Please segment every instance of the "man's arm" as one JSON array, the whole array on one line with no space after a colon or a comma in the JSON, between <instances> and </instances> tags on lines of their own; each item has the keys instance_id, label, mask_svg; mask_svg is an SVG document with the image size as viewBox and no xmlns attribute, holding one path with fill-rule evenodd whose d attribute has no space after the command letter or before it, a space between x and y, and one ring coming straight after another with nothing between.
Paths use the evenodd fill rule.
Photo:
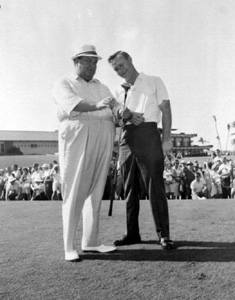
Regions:
<instances>
[{"instance_id":1,"label":"man's arm","mask_svg":"<svg viewBox=\"0 0 235 300\"><path fill-rule=\"evenodd\" d=\"M80 112L84 112L100 110L107 107L111 107L111 103L113 100L113 98L111 97L107 97L101 100L97 103L94 104L94 102L87 100L82 100L74 107L73 111Z\"/></svg>"},{"instance_id":2,"label":"man's arm","mask_svg":"<svg viewBox=\"0 0 235 300\"><path fill-rule=\"evenodd\" d=\"M81 98L76 92L72 84L69 79L65 78L66 79L59 80L55 85L53 91L53 97L57 105L64 111L65 111L69 116L72 111L81 112L85 112L99 110L108 107L112 104L113 99L110 92L110 96L103 99L96 103L93 101Z\"/></svg>"},{"instance_id":3,"label":"man's arm","mask_svg":"<svg viewBox=\"0 0 235 300\"><path fill-rule=\"evenodd\" d=\"M171 134L172 118L170 102L170 100L163 100L161 104L159 106L162 113L162 147L164 155L168 155L172 149L173 145L171 139Z\"/></svg>"}]
</instances>

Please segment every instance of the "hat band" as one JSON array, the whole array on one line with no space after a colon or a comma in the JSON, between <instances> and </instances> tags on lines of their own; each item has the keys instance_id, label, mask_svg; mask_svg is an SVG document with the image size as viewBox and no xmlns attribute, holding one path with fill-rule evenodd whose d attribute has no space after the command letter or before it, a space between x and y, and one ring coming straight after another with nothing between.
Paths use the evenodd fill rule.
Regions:
<instances>
[{"instance_id":1,"label":"hat band","mask_svg":"<svg viewBox=\"0 0 235 300\"><path fill-rule=\"evenodd\" d=\"M83 54L89 54L96 55L98 54L94 51L84 51L86 52L81 52L75 55L76 56L78 56L79 54L79 56Z\"/></svg>"}]
</instances>

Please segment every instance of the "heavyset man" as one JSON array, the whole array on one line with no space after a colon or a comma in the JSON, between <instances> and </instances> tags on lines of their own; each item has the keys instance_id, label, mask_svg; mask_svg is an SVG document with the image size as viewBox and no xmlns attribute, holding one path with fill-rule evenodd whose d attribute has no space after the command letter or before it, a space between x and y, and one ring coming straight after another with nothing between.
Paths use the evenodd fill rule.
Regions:
<instances>
[{"instance_id":1,"label":"heavyset man","mask_svg":"<svg viewBox=\"0 0 235 300\"><path fill-rule=\"evenodd\" d=\"M97 55L95 46L90 45L83 45L72 59L74 63L75 75L60 80L56 83L53 91L54 99L58 106L59 132L59 159L61 172L63 205L62 204L63 231L65 260L75 262L80 260L74 241L80 215L83 214L83 231L81 247L83 251L110 252L115 251L116 247L102 245L99 239L99 218L101 202L112 154L113 144L115 133L115 129L112 117L112 112L109 106L114 100L109 89L94 78L98 61L102 58Z\"/></svg>"},{"instance_id":2,"label":"heavyset man","mask_svg":"<svg viewBox=\"0 0 235 300\"><path fill-rule=\"evenodd\" d=\"M165 87L160 77L150 76L137 72L133 64L132 59L128 53L122 51L118 51L109 57L108 61L119 76L123 78L130 86L126 102L126 106L130 111L129 120L126 120L120 145L120 164L121 172L124 183L124 189L126 201L127 231L125 235L113 243L117 246L127 245L141 242L138 219L140 206L139 200L137 170L139 169L142 175L146 189L148 192L157 234L162 247L169 250L176 248L174 242L170 240L169 223L168 204L165 194L163 177L164 163L164 155L168 155L172 148L171 135L171 108L169 98ZM122 102L124 98L124 89L117 94L117 100ZM163 129L161 138L157 125L161 120Z\"/></svg>"}]
</instances>

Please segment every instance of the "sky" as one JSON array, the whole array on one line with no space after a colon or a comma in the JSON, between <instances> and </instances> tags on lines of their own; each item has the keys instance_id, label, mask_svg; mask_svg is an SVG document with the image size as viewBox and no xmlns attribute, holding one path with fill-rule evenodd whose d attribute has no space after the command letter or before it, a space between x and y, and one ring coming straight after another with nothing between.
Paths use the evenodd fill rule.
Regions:
<instances>
[{"instance_id":1,"label":"sky","mask_svg":"<svg viewBox=\"0 0 235 300\"><path fill-rule=\"evenodd\" d=\"M57 79L74 73L72 58L82 44L95 44L98 54L104 58L99 61L95 77L110 87L112 93L122 83L122 79L118 77L107 62L108 57L119 49L130 53L137 71L161 77L167 88L171 102L173 122L172 126L177 132L194 133L198 135L194 140L196 145L201 137L208 144L212 144L215 148L232 149L226 126L235 120L235 110L234 106L235 92L235 0L73 0L0 0L0 130L32 130L53 131L58 129L56 106L52 97L53 85ZM235 128L231 128L230 134L235 132ZM220 141L216 138L219 133Z\"/></svg>"}]
</instances>

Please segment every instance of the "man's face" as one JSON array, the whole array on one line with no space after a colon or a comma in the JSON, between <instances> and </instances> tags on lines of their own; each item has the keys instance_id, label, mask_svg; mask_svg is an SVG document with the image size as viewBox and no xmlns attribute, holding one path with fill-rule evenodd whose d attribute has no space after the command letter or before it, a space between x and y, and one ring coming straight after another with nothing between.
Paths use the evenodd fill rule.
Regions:
<instances>
[{"instance_id":1,"label":"man's face","mask_svg":"<svg viewBox=\"0 0 235 300\"><path fill-rule=\"evenodd\" d=\"M119 76L123 78L127 81L131 78L134 70L131 58L127 59L120 54L118 56L112 60L111 65L113 67L114 71L116 71Z\"/></svg>"},{"instance_id":2,"label":"man's face","mask_svg":"<svg viewBox=\"0 0 235 300\"><path fill-rule=\"evenodd\" d=\"M90 81L93 77L95 74L97 66L98 59L95 57L86 57L84 56L79 59L75 66L76 74L80 76L82 78L87 81Z\"/></svg>"}]
</instances>

